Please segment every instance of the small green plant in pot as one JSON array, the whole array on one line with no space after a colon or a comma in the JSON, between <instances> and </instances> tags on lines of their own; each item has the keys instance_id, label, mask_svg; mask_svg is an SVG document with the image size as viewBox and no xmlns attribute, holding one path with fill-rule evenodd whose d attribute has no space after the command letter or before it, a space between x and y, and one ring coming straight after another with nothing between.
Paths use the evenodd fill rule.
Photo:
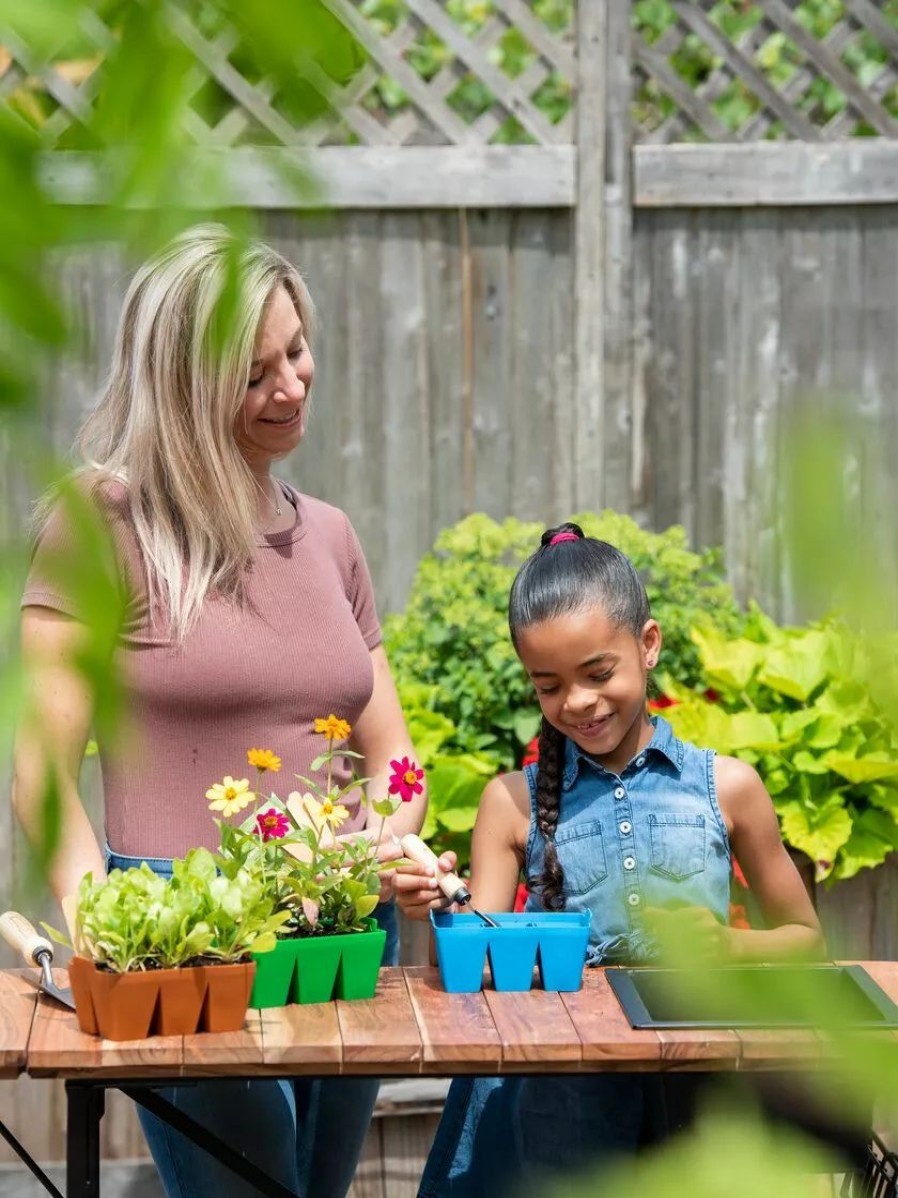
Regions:
<instances>
[{"instance_id":1,"label":"small green plant in pot","mask_svg":"<svg viewBox=\"0 0 898 1198\"><path fill-rule=\"evenodd\" d=\"M95 883L90 873L83 878L77 894L74 934L75 954L68 966L79 1024L84 1031L113 1039L139 1039L151 1034L189 1034L198 1030L221 1031L242 1028L255 969L253 954L274 950L276 930L285 920L270 892L245 869L225 878L218 872L214 855L206 849L196 849L174 862L172 878L161 878L146 865L111 872L107 880Z\"/></svg>"},{"instance_id":2,"label":"small green plant in pot","mask_svg":"<svg viewBox=\"0 0 898 1198\"><path fill-rule=\"evenodd\" d=\"M422 770L407 759L391 763L394 771L386 798L366 800L381 818L380 834L375 839L366 833L344 836L338 834L349 813L342 800L370 780L353 776L343 788L333 784L333 762L336 757L359 757L343 745L352 730L347 722L333 715L315 721L315 730L326 738L326 749L311 764L310 773L324 772L324 783L300 776L306 791L292 791L283 802L275 793L261 795L264 773L280 771L281 760L270 750L249 750L247 759L258 771L257 791L251 791L248 779L235 780L229 776L206 793L212 807L226 817L253 806L238 826L219 820L221 848L217 860L224 877L244 869L257 878L270 894L283 918L274 952L257 957L257 975L249 1005L260 1007L343 998L370 997L374 992L387 936L372 917L379 900L381 885L377 846L387 820L402 801L421 791Z\"/></svg>"}]
</instances>

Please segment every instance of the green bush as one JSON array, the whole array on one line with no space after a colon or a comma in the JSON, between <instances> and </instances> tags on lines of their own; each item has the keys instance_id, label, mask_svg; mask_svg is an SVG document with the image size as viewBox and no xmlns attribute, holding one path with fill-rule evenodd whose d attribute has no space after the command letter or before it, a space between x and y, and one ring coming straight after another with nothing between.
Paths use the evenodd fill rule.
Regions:
<instances>
[{"instance_id":1,"label":"green bush","mask_svg":"<svg viewBox=\"0 0 898 1198\"><path fill-rule=\"evenodd\" d=\"M531 687L511 645L506 618L508 594L517 568L538 545L543 525L508 519L500 524L482 514L474 514L440 534L433 550L419 564L405 613L388 617L385 623L385 643L401 688L420 683L431 690L414 704L417 710L449 721L441 729L440 755L464 753L492 761L497 769L510 769L519 763L522 748L538 730L539 710ZM688 547L684 529L675 526L660 534L645 531L627 516L609 512L574 517L586 533L609 541L628 554L643 577L654 613L664 632L663 667L683 687L702 687L703 679L698 650L690 635L692 627L712 616L716 627L731 634L739 633L743 619L723 575L716 552L694 553Z\"/></svg>"},{"instance_id":2,"label":"green bush","mask_svg":"<svg viewBox=\"0 0 898 1198\"><path fill-rule=\"evenodd\" d=\"M782 628L754 609L740 637L728 637L712 630L694 632L705 675L719 697L715 703L670 683L667 690L679 703L665 711L679 736L746 760L757 768L775 803L785 842L806 853L815 863L817 879L843 879L880 864L898 845L898 731L891 708L895 695L877 693L877 681L895 665L896 642L879 640L872 658L871 647L835 620L802 628Z\"/></svg>"}]
</instances>

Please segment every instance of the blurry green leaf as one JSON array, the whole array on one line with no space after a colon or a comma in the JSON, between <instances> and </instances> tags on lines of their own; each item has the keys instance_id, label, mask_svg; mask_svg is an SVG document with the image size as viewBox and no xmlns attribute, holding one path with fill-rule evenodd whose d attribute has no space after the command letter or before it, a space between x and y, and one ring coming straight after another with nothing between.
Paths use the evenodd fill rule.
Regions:
<instances>
[{"instance_id":1,"label":"blurry green leaf","mask_svg":"<svg viewBox=\"0 0 898 1198\"><path fill-rule=\"evenodd\" d=\"M839 851L848 840L852 830L852 818L838 798L828 800L818 809L809 809L807 805L794 801L782 803L778 808L785 838L790 845L804 852L817 864L819 876L824 877L829 873Z\"/></svg>"}]
</instances>

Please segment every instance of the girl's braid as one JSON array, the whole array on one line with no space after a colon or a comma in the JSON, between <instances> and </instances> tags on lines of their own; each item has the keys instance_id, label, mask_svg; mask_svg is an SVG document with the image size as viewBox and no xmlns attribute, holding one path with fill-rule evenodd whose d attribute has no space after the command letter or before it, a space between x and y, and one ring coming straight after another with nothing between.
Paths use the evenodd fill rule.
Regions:
<instances>
[{"instance_id":1,"label":"girl's braid","mask_svg":"<svg viewBox=\"0 0 898 1198\"><path fill-rule=\"evenodd\" d=\"M544 866L542 874L536 881L536 887L544 907L550 911L558 911L564 908L563 886L564 882L563 872L558 860L555 837L559 813L564 736L543 717L538 747L539 759L536 786L536 813L537 825L544 842Z\"/></svg>"}]
</instances>

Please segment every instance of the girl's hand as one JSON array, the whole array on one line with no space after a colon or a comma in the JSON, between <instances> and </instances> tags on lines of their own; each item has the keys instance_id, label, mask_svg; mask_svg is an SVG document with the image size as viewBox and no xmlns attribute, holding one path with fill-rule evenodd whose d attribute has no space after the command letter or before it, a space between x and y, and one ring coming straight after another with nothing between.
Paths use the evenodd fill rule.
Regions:
<instances>
[{"instance_id":1,"label":"girl's hand","mask_svg":"<svg viewBox=\"0 0 898 1198\"><path fill-rule=\"evenodd\" d=\"M644 914L646 927L657 938L663 963L670 967L707 966L726 963L731 954L731 939L728 926L721 924L708 908L697 906L686 906L672 909L646 907Z\"/></svg>"},{"instance_id":2,"label":"girl's hand","mask_svg":"<svg viewBox=\"0 0 898 1198\"><path fill-rule=\"evenodd\" d=\"M457 906L438 889L437 877L431 868L414 863L398 866L392 875L393 893L400 908L408 919L427 920L430 910L457 910ZM438 858L438 866L445 873L455 872L457 858L455 852L447 851Z\"/></svg>"}]
</instances>

